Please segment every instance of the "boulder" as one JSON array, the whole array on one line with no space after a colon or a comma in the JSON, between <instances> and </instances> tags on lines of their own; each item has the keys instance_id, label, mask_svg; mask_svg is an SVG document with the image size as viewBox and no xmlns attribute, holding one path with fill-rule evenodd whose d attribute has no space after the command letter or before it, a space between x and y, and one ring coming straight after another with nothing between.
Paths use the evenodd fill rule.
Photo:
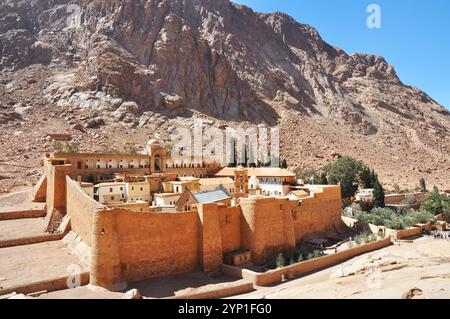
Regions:
<instances>
[{"instance_id":1,"label":"boulder","mask_svg":"<svg viewBox=\"0 0 450 319\"><path fill-rule=\"evenodd\" d=\"M124 297L124 299L142 299L141 295L139 290L135 289L134 289L127 291Z\"/></svg>"}]
</instances>

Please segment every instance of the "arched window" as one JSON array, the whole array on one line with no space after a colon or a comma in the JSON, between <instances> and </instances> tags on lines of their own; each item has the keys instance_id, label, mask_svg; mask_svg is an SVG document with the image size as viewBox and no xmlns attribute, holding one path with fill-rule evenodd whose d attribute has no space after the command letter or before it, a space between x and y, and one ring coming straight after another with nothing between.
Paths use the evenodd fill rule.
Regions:
<instances>
[{"instance_id":1,"label":"arched window","mask_svg":"<svg viewBox=\"0 0 450 319\"><path fill-rule=\"evenodd\" d=\"M161 156L157 155L155 157L155 161L154 168L155 172L161 172L162 164L163 164L162 161Z\"/></svg>"}]
</instances>

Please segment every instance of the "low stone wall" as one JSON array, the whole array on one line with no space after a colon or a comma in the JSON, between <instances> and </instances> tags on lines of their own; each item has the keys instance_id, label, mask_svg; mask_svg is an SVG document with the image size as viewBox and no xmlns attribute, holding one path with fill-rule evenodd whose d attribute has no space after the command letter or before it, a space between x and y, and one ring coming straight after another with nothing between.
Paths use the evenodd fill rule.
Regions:
<instances>
[{"instance_id":1,"label":"low stone wall","mask_svg":"<svg viewBox=\"0 0 450 319\"><path fill-rule=\"evenodd\" d=\"M422 234L422 228L420 227L413 227L415 228L411 228L403 230L398 231L396 237L397 235L397 239L399 240L407 238L415 237L423 235Z\"/></svg>"},{"instance_id":2,"label":"low stone wall","mask_svg":"<svg viewBox=\"0 0 450 319\"><path fill-rule=\"evenodd\" d=\"M350 227L355 227L361 231L371 232L376 234L380 231L384 231L385 235L388 236L395 237L400 240L401 239L414 237L422 235L422 231L431 231L432 225L431 221L421 226L413 227L403 230L395 230L387 228L383 226L378 226L364 222L362 222L356 219L348 217L343 217L344 222Z\"/></svg>"},{"instance_id":3,"label":"low stone wall","mask_svg":"<svg viewBox=\"0 0 450 319\"><path fill-rule=\"evenodd\" d=\"M195 289L190 292L185 294L181 294L174 297L168 299L213 299L224 298L232 296L239 295L251 292L255 290L252 282L244 280L239 281L230 283L225 283L207 286Z\"/></svg>"},{"instance_id":4,"label":"low stone wall","mask_svg":"<svg viewBox=\"0 0 450 319\"><path fill-rule=\"evenodd\" d=\"M22 238L0 241L0 248L3 248L19 246L34 244L45 242L56 241L61 240L65 235L64 233L61 233L57 234L51 234L39 236Z\"/></svg>"},{"instance_id":5,"label":"low stone wall","mask_svg":"<svg viewBox=\"0 0 450 319\"><path fill-rule=\"evenodd\" d=\"M359 255L387 247L392 244L390 236L382 240L353 248L334 254L306 261L278 269L269 271L264 273L259 273L244 269L240 269L242 278L247 280L257 286L267 286L272 284L281 282L283 273L284 273L286 277L298 277L312 272L330 267L350 259ZM237 269L231 270L230 266L224 267L224 272L228 274L232 273L236 274L240 273Z\"/></svg>"},{"instance_id":6,"label":"low stone wall","mask_svg":"<svg viewBox=\"0 0 450 319\"><path fill-rule=\"evenodd\" d=\"M34 283L22 286L15 287L7 289L0 289L0 295L5 295L13 293L23 294L27 295L28 294L39 292L51 292L61 290L68 289L67 282L70 276L65 276L65 277L39 282ZM89 272L85 272L80 275L80 282L82 286L89 285Z\"/></svg>"},{"instance_id":7,"label":"low stone wall","mask_svg":"<svg viewBox=\"0 0 450 319\"><path fill-rule=\"evenodd\" d=\"M0 221L9 220L21 219L36 218L42 218L46 216L46 211L42 210L29 210L25 211L0 212Z\"/></svg>"}]
</instances>

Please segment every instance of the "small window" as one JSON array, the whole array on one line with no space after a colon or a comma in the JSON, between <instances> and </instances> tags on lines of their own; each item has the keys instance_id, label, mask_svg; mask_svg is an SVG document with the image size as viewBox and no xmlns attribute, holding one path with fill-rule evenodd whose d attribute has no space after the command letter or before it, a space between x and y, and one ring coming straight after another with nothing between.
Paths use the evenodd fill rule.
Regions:
<instances>
[{"instance_id":1,"label":"small window","mask_svg":"<svg viewBox=\"0 0 450 319\"><path fill-rule=\"evenodd\" d=\"M113 188L110 188L110 193L114 192L113 191Z\"/></svg>"}]
</instances>

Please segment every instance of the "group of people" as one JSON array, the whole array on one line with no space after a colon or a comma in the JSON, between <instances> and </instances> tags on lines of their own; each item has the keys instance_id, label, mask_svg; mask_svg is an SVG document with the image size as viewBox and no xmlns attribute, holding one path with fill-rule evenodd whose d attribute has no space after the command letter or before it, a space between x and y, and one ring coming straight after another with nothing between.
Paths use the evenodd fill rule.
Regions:
<instances>
[{"instance_id":1,"label":"group of people","mask_svg":"<svg viewBox=\"0 0 450 319\"><path fill-rule=\"evenodd\" d=\"M431 235L434 239L444 239L449 240L450 238L450 233L445 232L433 231Z\"/></svg>"}]
</instances>

